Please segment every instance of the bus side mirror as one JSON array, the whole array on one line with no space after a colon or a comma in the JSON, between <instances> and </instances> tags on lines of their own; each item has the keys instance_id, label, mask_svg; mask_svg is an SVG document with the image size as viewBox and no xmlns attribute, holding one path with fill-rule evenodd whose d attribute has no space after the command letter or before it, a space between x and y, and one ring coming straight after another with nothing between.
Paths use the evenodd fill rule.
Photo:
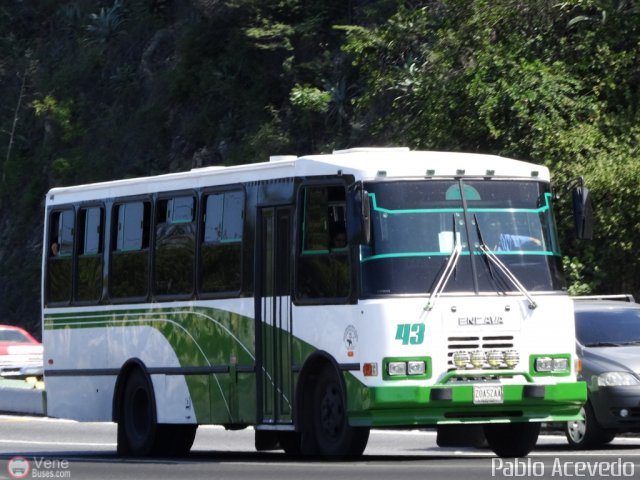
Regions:
<instances>
[{"instance_id":1,"label":"bus side mirror","mask_svg":"<svg viewBox=\"0 0 640 480\"><path fill-rule=\"evenodd\" d=\"M353 188L349 189L347 203L347 239L350 244L362 244L366 245L370 243L371 216L369 197L368 191L364 190L361 183L357 183Z\"/></svg>"},{"instance_id":2,"label":"bus side mirror","mask_svg":"<svg viewBox=\"0 0 640 480\"><path fill-rule=\"evenodd\" d=\"M589 191L586 187L579 185L572 190L574 218L576 231L576 237L579 239L585 239L589 240L593 238L593 214L591 202L589 195Z\"/></svg>"}]
</instances>

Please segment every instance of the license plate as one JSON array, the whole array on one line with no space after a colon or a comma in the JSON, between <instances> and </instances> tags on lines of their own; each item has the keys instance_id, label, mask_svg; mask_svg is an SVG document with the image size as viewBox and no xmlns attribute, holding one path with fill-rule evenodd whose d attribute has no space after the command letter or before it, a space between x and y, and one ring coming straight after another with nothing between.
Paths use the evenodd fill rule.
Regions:
<instances>
[{"instance_id":1,"label":"license plate","mask_svg":"<svg viewBox=\"0 0 640 480\"><path fill-rule=\"evenodd\" d=\"M501 404L504 402L504 398L503 389L502 385L474 385L473 392L473 404Z\"/></svg>"}]
</instances>

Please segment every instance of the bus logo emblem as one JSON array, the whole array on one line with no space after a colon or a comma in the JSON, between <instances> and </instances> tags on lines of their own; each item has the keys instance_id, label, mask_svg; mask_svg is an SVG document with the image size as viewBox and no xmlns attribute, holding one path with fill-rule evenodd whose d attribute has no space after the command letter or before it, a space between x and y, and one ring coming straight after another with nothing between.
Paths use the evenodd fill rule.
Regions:
<instances>
[{"instance_id":1,"label":"bus logo emblem","mask_svg":"<svg viewBox=\"0 0 640 480\"><path fill-rule=\"evenodd\" d=\"M345 330L343 337L343 339L345 346L348 351L352 351L356 348L358 341L358 336L357 329L353 325L349 325Z\"/></svg>"},{"instance_id":2,"label":"bus logo emblem","mask_svg":"<svg viewBox=\"0 0 640 480\"><path fill-rule=\"evenodd\" d=\"M458 317L458 322L459 326L487 325L504 325L504 320L502 316L493 316L489 315L483 316L472 316Z\"/></svg>"}]
</instances>

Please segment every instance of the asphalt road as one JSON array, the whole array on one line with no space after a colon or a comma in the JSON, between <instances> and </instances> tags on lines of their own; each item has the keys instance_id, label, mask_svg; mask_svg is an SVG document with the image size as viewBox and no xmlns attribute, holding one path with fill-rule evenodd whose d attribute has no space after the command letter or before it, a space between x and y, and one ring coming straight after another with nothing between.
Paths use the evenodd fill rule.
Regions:
<instances>
[{"instance_id":1,"label":"asphalt road","mask_svg":"<svg viewBox=\"0 0 640 480\"><path fill-rule=\"evenodd\" d=\"M287 456L281 452L256 452L253 447L253 429L229 433L218 427L200 426L191 455L180 459L134 459L118 457L116 453L116 430L113 424L76 422L33 417L0 416L0 479L31 478L110 479L232 479L289 480L342 479L355 480L394 479L430 479L547 478L609 478L640 477L640 436L618 438L605 449L594 451L571 451L562 435L542 435L535 450L528 458L515 461L498 459L488 450L462 449L443 449L436 446L434 431L373 431L364 456L356 461L342 462L309 461Z\"/></svg>"}]
</instances>

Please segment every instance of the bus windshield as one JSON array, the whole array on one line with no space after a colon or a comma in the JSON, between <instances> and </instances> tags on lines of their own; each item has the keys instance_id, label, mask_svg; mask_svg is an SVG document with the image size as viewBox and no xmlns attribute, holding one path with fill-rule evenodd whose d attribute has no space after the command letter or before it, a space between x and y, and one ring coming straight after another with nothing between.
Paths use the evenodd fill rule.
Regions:
<instances>
[{"instance_id":1,"label":"bus windshield","mask_svg":"<svg viewBox=\"0 0 640 480\"><path fill-rule=\"evenodd\" d=\"M366 185L371 205L371 243L360 247L361 293L362 297L430 293L437 283L456 244L461 247L460 257L445 287L444 292L513 292L515 287L489 260L479 247L483 244L494 253L529 291L545 291L562 290L564 285L560 255L551 205L552 196L547 183L538 181L523 181L488 179L429 179L417 181L373 182Z\"/></svg>"}]
</instances>

